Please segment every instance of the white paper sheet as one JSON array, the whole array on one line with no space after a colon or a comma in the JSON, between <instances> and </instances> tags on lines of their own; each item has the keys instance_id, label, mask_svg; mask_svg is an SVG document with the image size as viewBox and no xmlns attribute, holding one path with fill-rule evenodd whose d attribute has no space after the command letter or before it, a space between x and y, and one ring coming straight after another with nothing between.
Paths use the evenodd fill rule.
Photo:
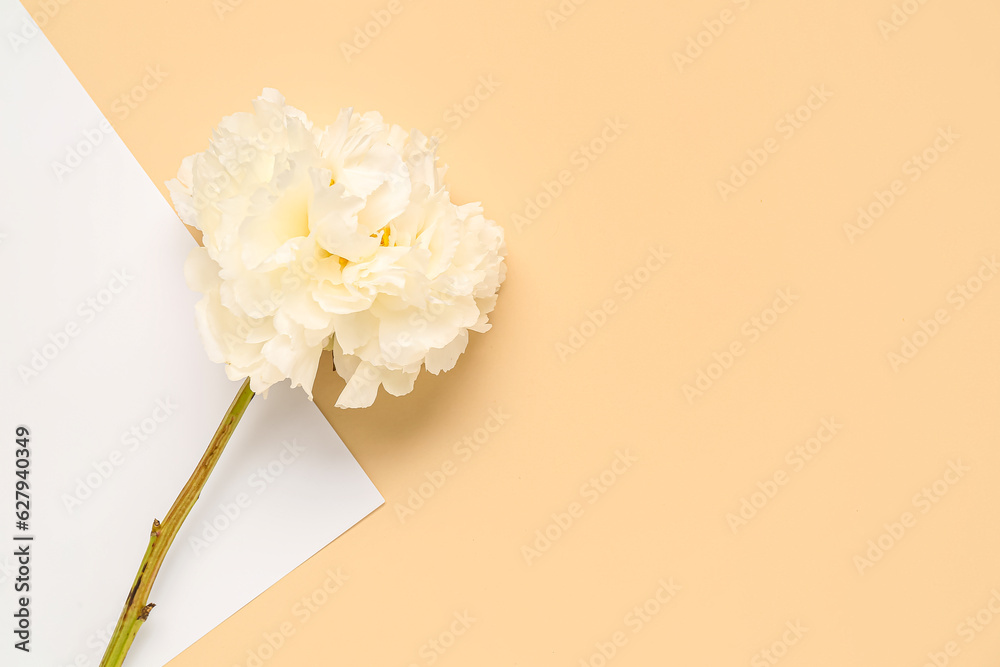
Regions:
<instances>
[{"instance_id":1,"label":"white paper sheet","mask_svg":"<svg viewBox=\"0 0 1000 667\"><path fill-rule=\"evenodd\" d=\"M0 638L0 664L5 666L96 667L144 551L152 519L163 516L199 458L240 385L226 379L222 366L207 361L193 322L196 296L183 283L182 262L195 242L68 69L16 0L0 0L0 140L0 352ZM382 498L316 407L301 391L275 386L266 399L255 397L199 502L173 546L150 599L158 605L138 637L127 664L133 667L161 666L381 504ZM24 532L15 526L16 427L30 428L30 519ZM30 597L30 653L15 649L18 597ZM16 592L19 576L15 549L30 544L30 591Z\"/></svg>"}]
</instances>

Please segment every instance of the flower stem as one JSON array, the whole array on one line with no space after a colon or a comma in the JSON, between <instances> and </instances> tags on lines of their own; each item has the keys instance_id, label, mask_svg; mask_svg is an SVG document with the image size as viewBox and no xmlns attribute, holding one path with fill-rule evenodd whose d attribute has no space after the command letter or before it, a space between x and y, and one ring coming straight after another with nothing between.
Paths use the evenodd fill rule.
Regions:
<instances>
[{"instance_id":1,"label":"flower stem","mask_svg":"<svg viewBox=\"0 0 1000 667\"><path fill-rule=\"evenodd\" d=\"M157 574L173 541L198 498L229 440L254 395L247 378L236 396L197 466L171 507L162 523L154 519L146 551L116 627L100 665L104 667L121 667L139 629L155 605L147 602Z\"/></svg>"}]
</instances>

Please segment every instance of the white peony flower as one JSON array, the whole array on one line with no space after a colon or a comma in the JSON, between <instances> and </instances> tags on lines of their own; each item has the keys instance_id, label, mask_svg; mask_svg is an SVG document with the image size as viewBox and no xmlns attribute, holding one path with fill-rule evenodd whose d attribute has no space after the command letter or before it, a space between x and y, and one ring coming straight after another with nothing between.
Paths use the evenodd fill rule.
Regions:
<instances>
[{"instance_id":1,"label":"white peony flower","mask_svg":"<svg viewBox=\"0 0 1000 667\"><path fill-rule=\"evenodd\" d=\"M188 284L204 295L196 307L197 324L211 360L224 363L230 379L250 378L252 391L261 392L286 378L310 395L322 350L332 349L337 372L348 382L337 403L338 408L371 406L381 385L394 396L409 393L422 366L434 374L451 369L466 347L469 331L485 332L505 273L503 228L484 217L480 204L453 205L442 181L444 168L436 166L436 143L420 133L385 124L378 113L358 114L344 108L334 123L321 131L276 91L266 88L250 113L238 113L223 119L213 134L208 150L184 159L177 177L166 184L182 221L203 231L203 245L192 252L185 267Z\"/></svg>"}]
</instances>

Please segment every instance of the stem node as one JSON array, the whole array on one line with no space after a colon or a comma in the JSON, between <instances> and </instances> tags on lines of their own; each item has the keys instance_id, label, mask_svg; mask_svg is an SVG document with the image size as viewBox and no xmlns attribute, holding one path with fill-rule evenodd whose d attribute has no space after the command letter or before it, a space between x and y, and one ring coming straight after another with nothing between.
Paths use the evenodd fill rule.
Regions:
<instances>
[{"instance_id":1,"label":"stem node","mask_svg":"<svg viewBox=\"0 0 1000 667\"><path fill-rule=\"evenodd\" d=\"M147 620L149 615L152 610L156 605L155 603L150 603L145 605L138 615L138 619L143 621Z\"/></svg>"}]
</instances>

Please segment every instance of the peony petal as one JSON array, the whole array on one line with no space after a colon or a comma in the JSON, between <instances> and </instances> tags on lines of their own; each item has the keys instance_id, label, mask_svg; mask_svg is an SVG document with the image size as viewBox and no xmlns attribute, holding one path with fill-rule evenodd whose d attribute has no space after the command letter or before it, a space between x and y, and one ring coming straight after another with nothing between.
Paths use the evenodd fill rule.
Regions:
<instances>
[{"instance_id":1,"label":"peony petal","mask_svg":"<svg viewBox=\"0 0 1000 667\"><path fill-rule=\"evenodd\" d=\"M377 339L379 322L368 310L345 315L333 315L333 322L337 340L342 349L348 354L352 354L373 339Z\"/></svg>"},{"instance_id":2,"label":"peony petal","mask_svg":"<svg viewBox=\"0 0 1000 667\"><path fill-rule=\"evenodd\" d=\"M387 392L395 396L402 396L409 393L413 390L414 382L419 373L417 372L407 372L400 370L383 370L382 375L382 385Z\"/></svg>"},{"instance_id":3,"label":"peony petal","mask_svg":"<svg viewBox=\"0 0 1000 667\"><path fill-rule=\"evenodd\" d=\"M184 267L185 280L190 289L203 293L213 290L218 290L220 281L219 272L219 265L209 257L207 250L200 246L193 249L187 256Z\"/></svg>"},{"instance_id":4,"label":"peony petal","mask_svg":"<svg viewBox=\"0 0 1000 667\"><path fill-rule=\"evenodd\" d=\"M380 383L381 373L377 368L367 362L362 362L351 376L336 403L336 407L345 408L355 408L368 407L375 401Z\"/></svg>"},{"instance_id":5,"label":"peony petal","mask_svg":"<svg viewBox=\"0 0 1000 667\"><path fill-rule=\"evenodd\" d=\"M353 261L359 261L375 252L379 244L379 240L359 232L357 214L364 206L364 200L347 194L343 185L339 183L314 193L309 212L309 228L319 246L328 253Z\"/></svg>"},{"instance_id":6,"label":"peony petal","mask_svg":"<svg viewBox=\"0 0 1000 667\"><path fill-rule=\"evenodd\" d=\"M425 366L428 371L434 374L451 370L455 365L459 357L466 349L468 342L468 331L463 329L451 342L441 348L435 348L428 351L425 360Z\"/></svg>"},{"instance_id":7,"label":"peony petal","mask_svg":"<svg viewBox=\"0 0 1000 667\"><path fill-rule=\"evenodd\" d=\"M408 171L400 155L388 146L384 145L376 145L366 152L359 159L346 163L338 177L336 182L343 184L351 195L366 198L385 182L390 181L399 187L404 181L409 185Z\"/></svg>"},{"instance_id":8,"label":"peony petal","mask_svg":"<svg viewBox=\"0 0 1000 667\"><path fill-rule=\"evenodd\" d=\"M406 210L411 192L409 180L398 179L385 181L367 198L365 206L358 214L359 224L373 233L381 229Z\"/></svg>"}]
</instances>

